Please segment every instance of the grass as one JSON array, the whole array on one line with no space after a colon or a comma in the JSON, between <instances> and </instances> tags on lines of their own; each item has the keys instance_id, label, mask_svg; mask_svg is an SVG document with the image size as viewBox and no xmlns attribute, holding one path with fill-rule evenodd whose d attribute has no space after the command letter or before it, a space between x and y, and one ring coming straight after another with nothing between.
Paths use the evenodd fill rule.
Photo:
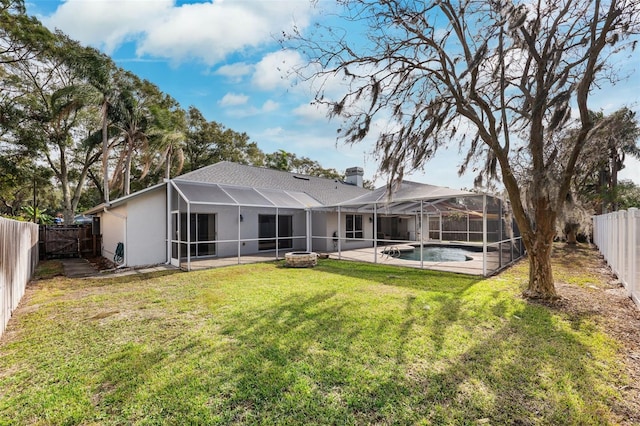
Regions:
<instances>
[{"instance_id":1,"label":"grass","mask_svg":"<svg viewBox=\"0 0 640 426\"><path fill-rule=\"evenodd\" d=\"M49 279L58 276L64 275L64 270L63 265L61 261L53 260L44 260L39 263L34 275L34 279Z\"/></svg>"},{"instance_id":2,"label":"grass","mask_svg":"<svg viewBox=\"0 0 640 426\"><path fill-rule=\"evenodd\" d=\"M60 277L36 281L0 344L0 424L425 424L561 424L592 425L615 424L621 421L611 407L621 398L617 389L625 383L615 343L588 317L565 316L562 312L521 300L519 286L528 271L521 266L492 279L324 259L315 269L286 269L274 263L229 267L207 271L75 281Z\"/></svg>"}]
</instances>

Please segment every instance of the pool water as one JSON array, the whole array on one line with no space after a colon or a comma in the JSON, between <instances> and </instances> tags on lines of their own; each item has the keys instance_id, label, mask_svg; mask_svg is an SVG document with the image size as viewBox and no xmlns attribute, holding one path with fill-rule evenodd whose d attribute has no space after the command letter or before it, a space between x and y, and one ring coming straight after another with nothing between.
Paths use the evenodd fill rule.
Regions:
<instances>
[{"instance_id":1,"label":"pool water","mask_svg":"<svg viewBox=\"0 0 640 426\"><path fill-rule=\"evenodd\" d=\"M470 260L469 251L461 248L437 247L423 247L423 260L431 262L442 262L465 261ZM420 261L420 248L417 248L413 251L400 253L399 259Z\"/></svg>"}]
</instances>

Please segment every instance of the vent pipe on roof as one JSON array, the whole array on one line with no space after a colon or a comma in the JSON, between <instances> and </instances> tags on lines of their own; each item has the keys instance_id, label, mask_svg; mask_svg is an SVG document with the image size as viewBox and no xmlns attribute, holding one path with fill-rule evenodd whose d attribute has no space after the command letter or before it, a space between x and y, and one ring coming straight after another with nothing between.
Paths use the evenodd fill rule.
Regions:
<instances>
[{"instance_id":1,"label":"vent pipe on roof","mask_svg":"<svg viewBox=\"0 0 640 426\"><path fill-rule=\"evenodd\" d=\"M354 185L359 187L363 187L363 178L364 172L363 168L359 167L353 167L346 169L346 177L345 181L347 184Z\"/></svg>"}]
</instances>

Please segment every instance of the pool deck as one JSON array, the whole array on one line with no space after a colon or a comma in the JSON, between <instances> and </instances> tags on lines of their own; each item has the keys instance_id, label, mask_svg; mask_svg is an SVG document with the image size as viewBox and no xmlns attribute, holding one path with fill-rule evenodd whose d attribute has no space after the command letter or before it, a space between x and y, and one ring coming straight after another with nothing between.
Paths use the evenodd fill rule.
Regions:
<instances>
[{"instance_id":1,"label":"pool deck","mask_svg":"<svg viewBox=\"0 0 640 426\"><path fill-rule=\"evenodd\" d=\"M334 259L355 261L416 268L421 268L420 261L399 259L384 253L388 246L380 246L375 251L373 247L328 253L329 258ZM281 251L277 259L274 252L242 256L239 261L237 257L198 259L191 261L191 270L199 270L241 264L246 264L279 260L284 260L285 251ZM472 252L468 254L471 260L456 262L449 261L445 262L432 262L424 261L421 265L423 269L451 272L479 276L483 276L483 259L482 252ZM410 251L416 247L408 245L398 246L401 251ZM487 264L491 264L491 257L497 257L496 253L488 252ZM185 263L183 268L187 268Z\"/></svg>"},{"instance_id":2,"label":"pool deck","mask_svg":"<svg viewBox=\"0 0 640 426\"><path fill-rule=\"evenodd\" d=\"M383 253L384 247L378 247L378 253L376 257L374 248L367 248L344 251L340 253L330 253L330 258L382 264L389 265L417 268L421 268L421 261L399 259ZM453 261L442 262L436 262L422 261L422 269L426 269L451 272L473 275L483 276L483 265L482 252L468 254L471 260L457 262ZM399 250L404 251L402 245ZM407 247L416 248L407 245ZM491 256L491 252L487 255Z\"/></svg>"}]
</instances>

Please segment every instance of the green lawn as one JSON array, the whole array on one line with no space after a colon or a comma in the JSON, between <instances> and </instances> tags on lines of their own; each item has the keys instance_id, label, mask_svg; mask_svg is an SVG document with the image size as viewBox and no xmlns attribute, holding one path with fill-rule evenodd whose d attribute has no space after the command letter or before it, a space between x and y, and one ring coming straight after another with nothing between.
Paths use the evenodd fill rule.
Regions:
<instances>
[{"instance_id":1,"label":"green lawn","mask_svg":"<svg viewBox=\"0 0 640 426\"><path fill-rule=\"evenodd\" d=\"M0 424L427 424L615 424L619 421L612 409L626 380L620 369L618 346L588 317L576 317L520 299L520 286L527 272L524 264L488 281L467 276L339 261L323 260L315 269L287 269L273 262L186 273L173 273L95 280L70 280L58 276L36 282L0 344Z\"/></svg>"}]
</instances>

